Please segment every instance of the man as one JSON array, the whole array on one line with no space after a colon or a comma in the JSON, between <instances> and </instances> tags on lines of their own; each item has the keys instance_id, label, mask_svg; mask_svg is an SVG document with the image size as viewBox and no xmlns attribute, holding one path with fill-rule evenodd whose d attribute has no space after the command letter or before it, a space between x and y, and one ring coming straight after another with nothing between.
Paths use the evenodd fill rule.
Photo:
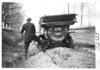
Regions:
<instances>
[{"instance_id":1,"label":"man","mask_svg":"<svg viewBox=\"0 0 100 70\"><path fill-rule=\"evenodd\" d=\"M40 46L41 44L42 49L44 46L44 45L40 40L35 34L36 32L35 27L33 23L31 23L31 18L28 18L27 20L27 24L26 22L22 27L21 33L23 33L25 30L25 42L24 40L25 44L25 48L24 46L25 50L25 59L26 59L29 46L30 42L33 40L37 41ZM39 47L38 46L38 48L39 48ZM43 49L43 51L44 51L44 50Z\"/></svg>"}]
</instances>

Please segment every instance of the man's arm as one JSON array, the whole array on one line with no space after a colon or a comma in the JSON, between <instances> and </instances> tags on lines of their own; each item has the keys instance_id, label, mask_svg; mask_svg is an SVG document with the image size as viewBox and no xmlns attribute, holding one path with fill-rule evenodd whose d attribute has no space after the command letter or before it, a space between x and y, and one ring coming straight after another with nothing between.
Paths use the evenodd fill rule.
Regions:
<instances>
[{"instance_id":1,"label":"man's arm","mask_svg":"<svg viewBox=\"0 0 100 70\"><path fill-rule=\"evenodd\" d=\"M23 24L21 31L21 35L23 33L25 29L24 25Z\"/></svg>"},{"instance_id":2,"label":"man's arm","mask_svg":"<svg viewBox=\"0 0 100 70\"><path fill-rule=\"evenodd\" d=\"M34 24L34 31L36 34L36 29Z\"/></svg>"},{"instance_id":3,"label":"man's arm","mask_svg":"<svg viewBox=\"0 0 100 70\"><path fill-rule=\"evenodd\" d=\"M33 24L32 29L35 35L36 32L36 29L34 24L32 23Z\"/></svg>"}]
</instances>

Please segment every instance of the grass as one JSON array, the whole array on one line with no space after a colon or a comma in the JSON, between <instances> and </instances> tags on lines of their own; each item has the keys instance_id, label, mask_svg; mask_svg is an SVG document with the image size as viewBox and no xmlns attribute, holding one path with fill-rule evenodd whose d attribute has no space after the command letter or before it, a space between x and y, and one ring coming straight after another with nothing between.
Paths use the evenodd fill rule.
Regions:
<instances>
[{"instance_id":1,"label":"grass","mask_svg":"<svg viewBox=\"0 0 100 70\"><path fill-rule=\"evenodd\" d=\"M91 54L95 56L95 53L91 52L92 51L96 52L95 51L95 28L87 28L85 29L86 28L78 30L76 30L78 29L72 30L76 32L71 34L71 35L74 41L74 46L76 51L78 51Z\"/></svg>"},{"instance_id":2,"label":"grass","mask_svg":"<svg viewBox=\"0 0 100 70\"><path fill-rule=\"evenodd\" d=\"M81 29L83 30L79 29L81 30L76 30L76 29L72 31L74 31L76 32L71 34L73 39L75 43L80 43L92 45L95 45L95 40L94 42L95 38L95 28L91 28L93 29Z\"/></svg>"},{"instance_id":3,"label":"grass","mask_svg":"<svg viewBox=\"0 0 100 70\"><path fill-rule=\"evenodd\" d=\"M10 68L8 67L12 68L10 67L16 67L18 63L22 61L23 59L23 54L21 54L23 51L23 47L20 47L17 43L20 41L22 41L22 39L19 32L18 31L8 30L2 30L2 67L5 68ZM21 52L21 53L20 54L20 52Z\"/></svg>"}]
</instances>

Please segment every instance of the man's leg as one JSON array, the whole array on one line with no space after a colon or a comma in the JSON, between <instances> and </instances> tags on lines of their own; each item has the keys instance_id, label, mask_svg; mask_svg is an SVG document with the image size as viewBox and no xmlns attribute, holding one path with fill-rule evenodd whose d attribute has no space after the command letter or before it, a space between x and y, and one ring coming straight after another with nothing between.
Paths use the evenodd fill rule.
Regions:
<instances>
[{"instance_id":1,"label":"man's leg","mask_svg":"<svg viewBox=\"0 0 100 70\"><path fill-rule=\"evenodd\" d=\"M25 59L28 59L26 58L27 56L29 45L30 42L25 42L25 48L24 46L25 52Z\"/></svg>"}]
</instances>

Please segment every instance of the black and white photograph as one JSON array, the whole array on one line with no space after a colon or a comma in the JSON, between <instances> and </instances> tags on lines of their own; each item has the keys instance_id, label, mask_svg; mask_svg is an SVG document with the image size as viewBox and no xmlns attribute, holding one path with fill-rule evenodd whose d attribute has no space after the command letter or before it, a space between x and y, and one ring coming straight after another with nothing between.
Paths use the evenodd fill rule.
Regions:
<instances>
[{"instance_id":1,"label":"black and white photograph","mask_svg":"<svg viewBox=\"0 0 100 70\"><path fill-rule=\"evenodd\" d=\"M100 68L100 41L100 8L99 10L100 5L100 1L96 0L83 1L79 0L78 1L66 0L34 0L26 1L22 0L24 1L19 1L1 2L1 51L1 67L4 68L65 68L69 69L73 68L78 69L82 68L83 69L93 69Z\"/></svg>"}]
</instances>

